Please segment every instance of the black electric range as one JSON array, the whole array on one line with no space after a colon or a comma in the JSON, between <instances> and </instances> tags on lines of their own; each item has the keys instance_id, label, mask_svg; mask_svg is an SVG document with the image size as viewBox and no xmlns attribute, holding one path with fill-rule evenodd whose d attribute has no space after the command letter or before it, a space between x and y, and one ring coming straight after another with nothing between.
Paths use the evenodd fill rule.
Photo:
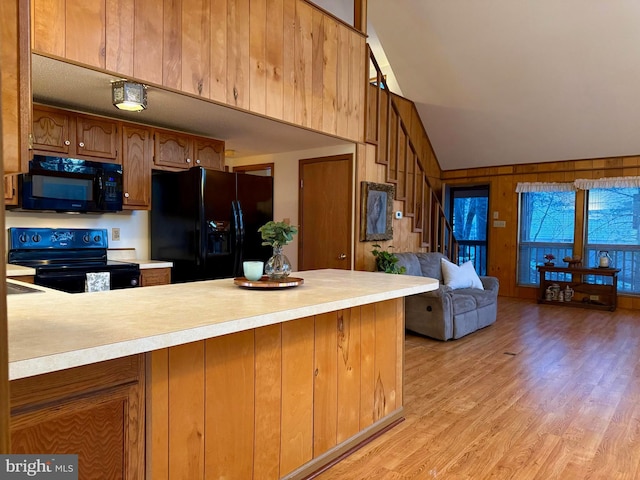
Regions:
<instances>
[{"instance_id":1,"label":"black electric range","mask_svg":"<svg viewBox=\"0 0 640 480\"><path fill-rule=\"evenodd\" d=\"M86 292L86 274L92 272L109 272L111 289L131 288L139 286L140 272L138 264L107 260L108 236L106 229L62 229L40 228L10 228L8 238L8 263L35 268L34 284L72 293Z\"/></svg>"}]
</instances>

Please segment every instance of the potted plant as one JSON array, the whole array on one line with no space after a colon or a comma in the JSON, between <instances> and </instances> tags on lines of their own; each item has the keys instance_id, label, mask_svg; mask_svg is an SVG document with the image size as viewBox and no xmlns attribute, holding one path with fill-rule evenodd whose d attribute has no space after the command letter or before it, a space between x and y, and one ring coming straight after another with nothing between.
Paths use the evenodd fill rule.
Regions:
<instances>
[{"instance_id":1,"label":"potted plant","mask_svg":"<svg viewBox=\"0 0 640 480\"><path fill-rule=\"evenodd\" d=\"M284 222L269 221L258 229L263 241L261 245L273 247L273 255L267 262L265 266L265 273L273 280L283 279L289 276L291 269L291 265L289 259L282 252L282 247L292 241L294 236L298 231L296 227Z\"/></svg>"},{"instance_id":2,"label":"potted plant","mask_svg":"<svg viewBox=\"0 0 640 480\"><path fill-rule=\"evenodd\" d=\"M397 256L388 250L395 247L391 246L387 247L389 249L384 249L378 244L374 244L372 252L376 260L376 266L378 271L395 274L403 274L407 271L405 266L398 266L397 263L399 260Z\"/></svg>"},{"instance_id":3,"label":"potted plant","mask_svg":"<svg viewBox=\"0 0 640 480\"><path fill-rule=\"evenodd\" d=\"M554 266L553 259L554 261L555 257L553 254L549 253L545 254L544 257L545 261L544 265L547 266Z\"/></svg>"}]
</instances>

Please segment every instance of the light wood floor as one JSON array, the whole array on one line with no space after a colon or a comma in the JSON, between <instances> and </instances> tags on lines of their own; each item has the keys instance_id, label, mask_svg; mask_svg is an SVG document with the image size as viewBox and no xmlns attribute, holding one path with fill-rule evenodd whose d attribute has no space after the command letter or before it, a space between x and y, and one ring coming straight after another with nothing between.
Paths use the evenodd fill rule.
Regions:
<instances>
[{"instance_id":1,"label":"light wood floor","mask_svg":"<svg viewBox=\"0 0 640 480\"><path fill-rule=\"evenodd\" d=\"M620 309L613 313L535 304L531 302L500 298L498 320L494 325L458 340L441 342L407 334L405 357L405 421L319 476L315 480L342 479L533 479L640 479L640 312Z\"/></svg>"}]
</instances>

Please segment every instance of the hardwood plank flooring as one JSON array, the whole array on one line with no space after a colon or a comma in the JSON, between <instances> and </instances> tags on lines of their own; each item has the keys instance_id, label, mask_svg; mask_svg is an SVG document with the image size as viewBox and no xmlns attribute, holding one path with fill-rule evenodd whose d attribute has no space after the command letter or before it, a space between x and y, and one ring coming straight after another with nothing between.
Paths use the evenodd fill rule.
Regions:
<instances>
[{"instance_id":1,"label":"hardwood plank flooring","mask_svg":"<svg viewBox=\"0 0 640 480\"><path fill-rule=\"evenodd\" d=\"M319 480L339 479L396 480L421 479L496 479L541 480L604 479L640 479L640 313L628 310L605 312L559 307L500 297L497 323L459 340L442 342L407 333L405 343L405 421L314 479Z\"/></svg>"}]
</instances>

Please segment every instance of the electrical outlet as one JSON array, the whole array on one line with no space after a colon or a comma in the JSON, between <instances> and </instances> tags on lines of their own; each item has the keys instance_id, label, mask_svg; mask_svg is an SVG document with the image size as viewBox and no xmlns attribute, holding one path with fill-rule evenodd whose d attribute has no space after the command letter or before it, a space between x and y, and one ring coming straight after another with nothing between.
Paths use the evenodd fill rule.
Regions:
<instances>
[{"instance_id":1,"label":"electrical outlet","mask_svg":"<svg viewBox=\"0 0 640 480\"><path fill-rule=\"evenodd\" d=\"M112 241L119 241L120 239L120 228L118 228L114 227L113 229L112 227Z\"/></svg>"}]
</instances>

